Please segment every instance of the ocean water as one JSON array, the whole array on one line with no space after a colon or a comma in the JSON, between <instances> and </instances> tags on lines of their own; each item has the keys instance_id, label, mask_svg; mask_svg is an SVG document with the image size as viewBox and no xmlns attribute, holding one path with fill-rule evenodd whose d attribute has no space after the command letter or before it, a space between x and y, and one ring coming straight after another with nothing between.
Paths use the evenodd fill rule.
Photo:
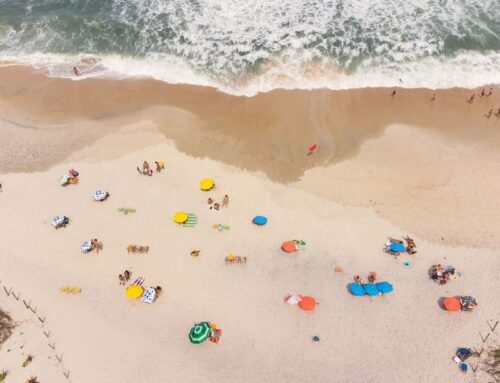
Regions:
<instances>
[{"instance_id":1,"label":"ocean water","mask_svg":"<svg viewBox=\"0 0 500 383\"><path fill-rule=\"evenodd\" d=\"M0 61L23 63L48 70L50 75L73 78L72 69L76 65L82 74L77 79L92 77L149 77L172 83L185 83L214 86L225 92L248 95L277 88L327 88L338 89L381 86L394 86L444 88L457 86L474 87L492 83L500 84L500 0L234 0L0 0Z\"/></svg>"}]
</instances>

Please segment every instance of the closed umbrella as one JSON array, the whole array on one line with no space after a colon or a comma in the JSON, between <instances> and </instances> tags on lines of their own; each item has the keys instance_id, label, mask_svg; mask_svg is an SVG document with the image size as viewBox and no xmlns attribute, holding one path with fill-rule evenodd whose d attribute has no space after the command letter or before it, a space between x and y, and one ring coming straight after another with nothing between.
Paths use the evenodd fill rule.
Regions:
<instances>
[{"instance_id":1,"label":"closed umbrella","mask_svg":"<svg viewBox=\"0 0 500 383\"><path fill-rule=\"evenodd\" d=\"M357 296L363 296L365 293L364 289L362 285L358 283L353 282L349 284L348 288L352 295Z\"/></svg>"},{"instance_id":2,"label":"closed umbrella","mask_svg":"<svg viewBox=\"0 0 500 383\"><path fill-rule=\"evenodd\" d=\"M376 283L376 287L380 293L389 293L393 291L393 285L388 282L384 282L386 281L382 282Z\"/></svg>"},{"instance_id":3,"label":"closed umbrella","mask_svg":"<svg viewBox=\"0 0 500 383\"><path fill-rule=\"evenodd\" d=\"M127 288L125 293L128 298L135 299L141 297L144 291L143 287L138 285L132 285Z\"/></svg>"},{"instance_id":4,"label":"closed umbrella","mask_svg":"<svg viewBox=\"0 0 500 383\"><path fill-rule=\"evenodd\" d=\"M363 286L364 288L365 294L370 296L374 296L379 294L379 290L378 290L376 285L371 283L368 283Z\"/></svg>"},{"instance_id":5,"label":"closed umbrella","mask_svg":"<svg viewBox=\"0 0 500 383\"><path fill-rule=\"evenodd\" d=\"M211 327L209 322L202 322L194 325L189 334L189 340L194 344L198 344L202 343L208 339L211 331Z\"/></svg>"},{"instance_id":6,"label":"closed umbrella","mask_svg":"<svg viewBox=\"0 0 500 383\"><path fill-rule=\"evenodd\" d=\"M461 305L460 301L456 298L452 297L448 297L443 300L443 305L447 311L454 311L452 312L460 311L461 309Z\"/></svg>"},{"instance_id":7,"label":"closed umbrella","mask_svg":"<svg viewBox=\"0 0 500 383\"><path fill-rule=\"evenodd\" d=\"M215 185L214 180L210 178L206 178L201 181L200 182L199 186L202 191L208 191L212 189Z\"/></svg>"},{"instance_id":8,"label":"closed umbrella","mask_svg":"<svg viewBox=\"0 0 500 383\"><path fill-rule=\"evenodd\" d=\"M293 252L297 251L297 247L295 243L292 241L287 241L289 242L284 242L281 247L284 252L289 253L293 253Z\"/></svg>"},{"instance_id":9,"label":"closed umbrella","mask_svg":"<svg viewBox=\"0 0 500 383\"><path fill-rule=\"evenodd\" d=\"M254 224L259 225L263 225L267 224L268 219L266 217L262 216L255 216L252 221Z\"/></svg>"},{"instance_id":10,"label":"closed umbrella","mask_svg":"<svg viewBox=\"0 0 500 383\"><path fill-rule=\"evenodd\" d=\"M314 310L317 303L316 302L315 298L310 296L303 296L301 301L299 302L299 306L302 310L307 311L312 311Z\"/></svg>"}]
</instances>

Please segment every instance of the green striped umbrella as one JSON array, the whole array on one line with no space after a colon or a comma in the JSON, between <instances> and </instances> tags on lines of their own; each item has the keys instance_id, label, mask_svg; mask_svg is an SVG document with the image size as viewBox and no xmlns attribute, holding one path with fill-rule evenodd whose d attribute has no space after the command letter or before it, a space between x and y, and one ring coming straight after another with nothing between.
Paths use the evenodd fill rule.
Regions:
<instances>
[{"instance_id":1,"label":"green striped umbrella","mask_svg":"<svg viewBox=\"0 0 500 383\"><path fill-rule=\"evenodd\" d=\"M199 344L205 341L209 337L211 330L210 323L208 322L202 322L194 325L189 334L189 338L192 343L195 344Z\"/></svg>"}]
</instances>

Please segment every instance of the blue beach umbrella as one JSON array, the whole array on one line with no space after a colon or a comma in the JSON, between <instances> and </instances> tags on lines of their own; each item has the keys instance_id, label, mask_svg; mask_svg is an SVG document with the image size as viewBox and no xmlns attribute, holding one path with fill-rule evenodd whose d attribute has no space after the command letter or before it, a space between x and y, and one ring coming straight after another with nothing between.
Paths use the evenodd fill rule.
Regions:
<instances>
[{"instance_id":1,"label":"blue beach umbrella","mask_svg":"<svg viewBox=\"0 0 500 383\"><path fill-rule=\"evenodd\" d=\"M363 296L365 293L363 286L358 283L353 282L349 284L348 288L351 294L355 296Z\"/></svg>"},{"instance_id":2,"label":"blue beach umbrella","mask_svg":"<svg viewBox=\"0 0 500 383\"><path fill-rule=\"evenodd\" d=\"M378 290L376 285L371 283L369 283L364 285L364 290L365 294L370 296L374 296L379 294L379 290Z\"/></svg>"},{"instance_id":3,"label":"blue beach umbrella","mask_svg":"<svg viewBox=\"0 0 500 383\"><path fill-rule=\"evenodd\" d=\"M383 282L376 283L376 287L380 293L389 293L393 291L393 285L388 282L385 281Z\"/></svg>"},{"instance_id":4,"label":"blue beach umbrella","mask_svg":"<svg viewBox=\"0 0 500 383\"><path fill-rule=\"evenodd\" d=\"M268 219L266 217L262 216L255 216L252 221L254 224L259 225L263 225L267 224Z\"/></svg>"},{"instance_id":5,"label":"blue beach umbrella","mask_svg":"<svg viewBox=\"0 0 500 383\"><path fill-rule=\"evenodd\" d=\"M390 250L394 252L404 252L406 249L404 245L399 243L391 243L389 247Z\"/></svg>"}]
</instances>

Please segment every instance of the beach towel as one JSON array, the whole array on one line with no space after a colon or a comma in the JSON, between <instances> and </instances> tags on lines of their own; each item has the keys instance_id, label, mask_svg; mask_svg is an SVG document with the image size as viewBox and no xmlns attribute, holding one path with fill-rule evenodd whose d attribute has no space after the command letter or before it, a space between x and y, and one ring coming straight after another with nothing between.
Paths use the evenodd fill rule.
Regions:
<instances>
[{"instance_id":1,"label":"beach towel","mask_svg":"<svg viewBox=\"0 0 500 383\"><path fill-rule=\"evenodd\" d=\"M70 179L70 177L69 176L65 174L60 180L59 182L61 186L64 186L68 184Z\"/></svg>"},{"instance_id":2,"label":"beach towel","mask_svg":"<svg viewBox=\"0 0 500 383\"><path fill-rule=\"evenodd\" d=\"M143 295L142 300L143 303L151 304L154 303L154 302L156 298L156 292L154 288L150 287L151 288L146 289Z\"/></svg>"},{"instance_id":3,"label":"beach towel","mask_svg":"<svg viewBox=\"0 0 500 383\"><path fill-rule=\"evenodd\" d=\"M81 245L80 249L82 253L87 253L91 251L92 249L92 245L90 241L86 241Z\"/></svg>"}]
</instances>

